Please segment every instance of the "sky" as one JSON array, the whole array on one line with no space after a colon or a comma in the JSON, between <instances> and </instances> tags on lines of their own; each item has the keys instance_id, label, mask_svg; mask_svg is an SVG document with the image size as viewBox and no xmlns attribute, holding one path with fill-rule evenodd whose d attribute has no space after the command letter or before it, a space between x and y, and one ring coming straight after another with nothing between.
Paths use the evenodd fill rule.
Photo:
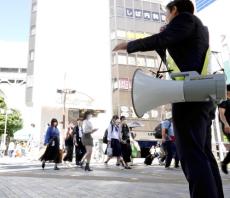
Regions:
<instances>
[{"instance_id":1,"label":"sky","mask_svg":"<svg viewBox=\"0 0 230 198\"><path fill-rule=\"evenodd\" d=\"M30 17L31 4L31 0L0 0L0 40L8 41L27 42L28 40L29 31Z\"/></svg>"}]
</instances>

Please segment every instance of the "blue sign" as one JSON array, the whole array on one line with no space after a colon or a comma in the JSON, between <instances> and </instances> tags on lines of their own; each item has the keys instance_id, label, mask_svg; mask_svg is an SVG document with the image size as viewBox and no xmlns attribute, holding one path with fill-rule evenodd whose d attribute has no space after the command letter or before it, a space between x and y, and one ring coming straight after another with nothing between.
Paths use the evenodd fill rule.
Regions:
<instances>
[{"instance_id":1,"label":"blue sign","mask_svg":"<svg viewBox=\"0 0 230 198\"><path fill-rule=\"evenodd\" d=\"M133 17L133 9L127 8L126 9L126 16L131 17Z\"/></svg>"},{"instance_id":2,"label":"blue sign","mask_svg":"<svg viewBox=\"0 0 230 198\"><path fill-rule=\"evenodd\" d=\"M159 13L155 12L152 12L152 19L155 21L160 21L160 18Z\"/></svg>"},{"instance_id":3,"label":"blue sign","mask_svg":"<svg viewBox=\"0 0 230 198\"><path fill-rule=\"evenodd\" d=\"M161 14L161 22L165 22L166 20L166 15L162 13Z\"/></svg>"},{"instance_id":4,"label":"blue sign","mask_svg":"<svg viewBox=\"0 0 230 198\"><path fill-rule=\"evenodd\" d=\"M147 20L151 20L159 22L162 21L160 22L165 22L166 18L166 17L165 13L153 12L145 10L138 9L126 8L126 16L132 18L136 17L135 18Z\"/></svg>"},{"instance_id":5,"label":"blue sign","mask_svg":"<svg viewBox=\"0 0 230 198\"><path fill-rule=\"evenodd\" d=\"M203 9L215 1L216 0L196 0L196 6L197 12L201 11Z\"/></svg>"},{"instance_id":6,"label":"blue sign","mask_svg":"<svg viewBox=\"0 0 230 198\"><path fill-rule=\"evenodd\" d=\"M135 18L142 18L142 10L138 9L135 9Z\"/></svg>"},{"instance_id":7,"label":"blue sign","mask_svg":"<svg viewBox=\"0 0 230 198\"><path fill-rule=\"evenodd\" d=\"M144 19L147 20L151 20L151 12L149 11L144 10L143 13Z\"/></svg>"}]
</instances>

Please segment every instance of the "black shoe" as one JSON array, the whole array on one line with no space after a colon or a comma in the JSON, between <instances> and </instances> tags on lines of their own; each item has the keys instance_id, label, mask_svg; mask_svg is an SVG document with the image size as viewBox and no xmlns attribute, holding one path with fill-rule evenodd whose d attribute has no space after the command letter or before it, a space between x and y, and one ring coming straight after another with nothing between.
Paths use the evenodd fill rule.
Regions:
<instances>
[{"instance_id":1,"label":"black shoe","mask_svg":"<svg viewBox=\"0 0 230 198\"><path fill-rule=\"evenodd\" d=\"M76 163L77 166L81 164L80 163L78 160Z\"/></svg>"},{"instance_id":2,"label":"black shoe","mask_svg":"<svg viewBox=\"0 0 230 198\"><path fill-rule=\"evenodd\" d=\"M43 161L42 164L42 168L44 171L45 165L45 161Z\"/></svg>"},{"instance_id":3,"label":"black shoe","mask_svg":"<svg viewBox=\"0 0 230 198\"><path fill-rule=\"evenodd\" d=\"M90 165L86 165L85 167L85 171L94 171L88 166Z\"/></svg>"},{"instance_id":4,"label":"black shoe","mask_svg":"<svg viewBox=\"0 0 230 198\"><path fill-rule=\"evenodd\" d=\"M54 167L54 170L60 170L60 168L56 167Z\"/></svg>"},{"instance_id":5,"label":"black shoe","mask_svg":"<svg viewBox=\"0 0 230 198\"><path fill-rule=\"evenodd\" d=\"M83 168L84 162L79 162L79 166L82 168Z\"/></svg>"},{"instance_id":6,"label":"black shoe","mask_svg":"<svg viewBox=\"0 0 230 198\"><path fill-rule=\"evenodd\" d=\"M221 163L221 170L226 174L228 174L227 164L226 164L222 162Z\"/></svg>"},{"instance_id":7,"label":"black shoe","mask_svg":"<svg viewBox=\"0 0 230 198\"><path fill-rule=\"evenodd\" d=\"M120 166L120 163L116 163L116 166Z\"/></svg>"},{"instance_id":8,"label":"black shoe","mask_svg":"<svg viewBox=\"0 0 230 198\"><path fill-rule=\"evenodd\" d=\"M180 167L177 163L176 165L175 163L174 168L180 168Z\"/></svg>"},{"instance_id":9,"label":"black shoe","mask_svg":"<svg viewBox=\"0 0 230 198\"><path fill-rule=\"evenodd\" d=\"M133 169L129 166L125 166L125 169Z\"/></svg>"}]
</instances>

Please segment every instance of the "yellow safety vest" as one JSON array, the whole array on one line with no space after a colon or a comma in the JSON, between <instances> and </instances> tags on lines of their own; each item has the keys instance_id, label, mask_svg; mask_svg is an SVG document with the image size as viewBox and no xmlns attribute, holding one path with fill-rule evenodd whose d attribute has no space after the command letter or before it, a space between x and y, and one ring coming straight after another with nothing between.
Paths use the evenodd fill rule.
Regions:
<instances>
[{"instance_id":1,"label":"yellow safety vest","mask_svg":"<svg viewBox=\"0 0 230 198\"><path fill-rule=\"evenodd\" d=\"M167 62L169 69L172 73L178 73L182 72L180 70L172 58L169 54L168 52ZM208 49L206 53L205 59L203 67L201 74L201 75L206 76L208 73L208 67L210 60L211 52L209 48ZM175 80L184 80L184 77L175 77Z\"/></svg>"}]
</instances>

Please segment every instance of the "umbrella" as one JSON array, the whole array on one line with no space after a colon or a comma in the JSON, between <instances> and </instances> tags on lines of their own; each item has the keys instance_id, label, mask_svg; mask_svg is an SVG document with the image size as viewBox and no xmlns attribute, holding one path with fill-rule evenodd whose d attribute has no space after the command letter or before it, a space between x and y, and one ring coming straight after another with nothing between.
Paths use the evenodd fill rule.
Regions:
<instances>
[{"instance_id":1,"label":"umbrella","mask_svg":"<svg viewBox=\"0 0 230 198\"><path fill-rule=\"evenodd\" d=\"M131 122L127 124L128 126L128 127L132 128L141 127L145 126L143 124L137 121L132 121L134 122Z\"/></svg>"}]
</instances>

